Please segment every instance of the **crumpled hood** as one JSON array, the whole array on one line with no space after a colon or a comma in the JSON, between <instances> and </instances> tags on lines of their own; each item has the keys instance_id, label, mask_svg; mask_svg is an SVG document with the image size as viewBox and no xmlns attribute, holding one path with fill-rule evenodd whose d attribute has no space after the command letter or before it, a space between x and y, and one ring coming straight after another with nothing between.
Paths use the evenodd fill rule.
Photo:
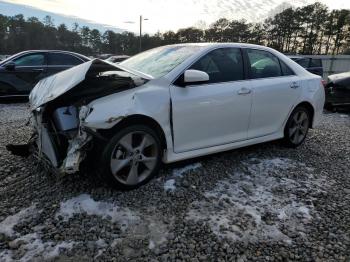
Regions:
<instances>
[{"instance_id":1,"label":"crumpled hood","mask_svg":"<svg viewBox=\"0 0 350 262\"><path fill-rule=\"evenodd\" d=\"M42 105L55 99L73 88L82 82L86 77L88 73L95 74L108 71L126 71L135 74L135 72L129 70L118 66L114 64L97 59L95 59L84 63L46 78L45 78L38 82L29 95L30 109L34 110ZM143 78L147 78L147 76L140 74Z\"/></svg>"}]
</instances>

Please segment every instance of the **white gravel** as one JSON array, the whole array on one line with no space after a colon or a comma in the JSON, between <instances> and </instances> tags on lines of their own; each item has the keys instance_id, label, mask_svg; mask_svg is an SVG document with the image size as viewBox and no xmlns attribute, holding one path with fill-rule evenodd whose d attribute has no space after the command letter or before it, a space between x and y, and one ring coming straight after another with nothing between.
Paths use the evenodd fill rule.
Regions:
<instances>
[{"instance_id":1,"label":"white gravel","mask_svg":"<svg viewBox=\"0 0 350 262\"><path fill-rule=\"evenodd\" d=\"M326 113L320 126L310 132L305 143L297 149L288 149L275 142L267 143L166 166L162 170L159 176L136 191L122 192L107 187L94 177L84 174L56 178L40 169L32 158L25 159L10 155L4 147L9 143L24 143L30 136L30 128L26 125L28 113L26 104L11 105L0 105L0 261L43 261L47 260L70 261L283 261L350 261L350 118L348 113L334 114Z\"/></svg>"}]
</instances>

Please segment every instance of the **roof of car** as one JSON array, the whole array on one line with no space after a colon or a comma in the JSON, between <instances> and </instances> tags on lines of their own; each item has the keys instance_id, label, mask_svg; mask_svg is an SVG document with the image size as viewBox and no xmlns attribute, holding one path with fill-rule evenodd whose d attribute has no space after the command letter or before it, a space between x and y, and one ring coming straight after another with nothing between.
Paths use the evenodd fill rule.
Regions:
<instances>
[{"instance_id":1,"label":"roof of car","mask_svg":"<svg viewBox=\"0 0 350 262\"><path fill-rule=\"evenodd\" d=\"M78 56L83 57L89 60L90 60L89 58L84 55L74 52L70 51L60 50L28 50L24 51L17 54L24 53L41 52L47 52L51 53L50 52L54 53L57 52L64 53L73 54Z\"/></svg>"},{"instance_id":2,"label":"roof of car","mask_svg":"<svg viewBox=\"0 0 350 262\"><path fill-rule=\"evenodd\" d=\"M169 46L202 46L206 47L215 46L230 46L245 47L249 46L250 47L258 47L269 48L264 46L258 45L245 43L229 42L222 43L218 42L201 42L199 43L183 43L168 45Z\"/></svg>"},{"instance_id":3,"label":"roof of car","mask_svg":"<svg viewBox=\"0 0 350 262\"><path fill-rule=\"evenodd\" d=\"M223 47L232 47L245 48L262 49L268 51L276 52L277 50L265 46L252 44L244 43L229 42L229 43L209 42L204 42L202 43L184 43L168 45L166 46L197 46L202 47L206 49L208 48Z\"/></svg>"},{"instance_id":4,"label":"roof of car","mask_svg":"<svg viewBox=\"0 0 350 262\"><path fill-rule=\"evenodd\" d=\"M306 55L285 55L288 57L292 59L298 59L309 58L316 59L320 59L322 58L313 57Z\"/></svg>"}]
</instances>

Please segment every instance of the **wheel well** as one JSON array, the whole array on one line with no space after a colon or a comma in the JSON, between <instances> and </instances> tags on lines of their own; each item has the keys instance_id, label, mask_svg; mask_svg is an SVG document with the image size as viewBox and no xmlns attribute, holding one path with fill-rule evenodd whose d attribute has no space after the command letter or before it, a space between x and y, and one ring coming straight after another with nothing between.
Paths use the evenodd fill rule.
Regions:
<instances>
[{"instance_id":1,"label":"wheel well","mask_svg":"<svg viewBox=\"0 0 350 262\"><path fill-rule=\"evenodd\" d=\"M311 119L310 124L311 122L311 126L310 126L312 129L312 125L314 116L314 109L312 105L308 102L303 102L299 104L294 108L301 107L299 106L305 107L308 111Z\"/></svg>"},{"instance_id":2,"label":"wheel well","mask_svg":"<svg viewBox=\"0 0 350 262\"><path fill-rule=\"evenodd\" d=\"M99 131L103 136L107 137L111 137L119 130L128 126L135 124L139 125L141 124L146 126L150 128L156 132L158 134L162 144L162 149L167 149L167 145L165 135L162 128L161 127L153 118L143 115L132 115L123 119L118 123L110 129L106 130L99 130Z\"/></svg>"}]
</instances>

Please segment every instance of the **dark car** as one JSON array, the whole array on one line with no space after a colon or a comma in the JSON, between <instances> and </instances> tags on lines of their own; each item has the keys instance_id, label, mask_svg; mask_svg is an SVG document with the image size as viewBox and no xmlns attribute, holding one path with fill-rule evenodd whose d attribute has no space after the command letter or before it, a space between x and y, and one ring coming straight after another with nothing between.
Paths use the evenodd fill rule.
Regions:
<instances>
[{"instance_id":1,"label":"dark car","mask_svg":"<svg viewBox=\"0 0 350 262\"><path fill-rule=\"evenodd\" d=\"M326 96L326 100L325 105L326 109L335 111L339 108L350 108L350 72L345 72L347 73L336 74L328 76L328 80L325 89Z\"/></svg>"},{"instance_id":2,"label":"dark car","mask_svg":"<svg viewBox=\"0 0 350 262\"><path fill-rule=\"evenodd\" d=\"M291 59L300 65L307 70L312 73L320 76L323 77L323 69L322 60L318 58L305 57L301 56L287 56Z\"/></svg>"},{"instance_id":3,"label":"dark car","mask_svg":"<svg viewBox=\"0 0 350 262\"><path fill-rule=\"evenodd\" d=\"M27 97L32 89L38 81L46 77L67 69L90 60L90 59L82 55L75 53L63 51L55 51L38 50L34 51L25 51L14 55L0 62L0 97Z\"/></svg>"}]
</instances>

